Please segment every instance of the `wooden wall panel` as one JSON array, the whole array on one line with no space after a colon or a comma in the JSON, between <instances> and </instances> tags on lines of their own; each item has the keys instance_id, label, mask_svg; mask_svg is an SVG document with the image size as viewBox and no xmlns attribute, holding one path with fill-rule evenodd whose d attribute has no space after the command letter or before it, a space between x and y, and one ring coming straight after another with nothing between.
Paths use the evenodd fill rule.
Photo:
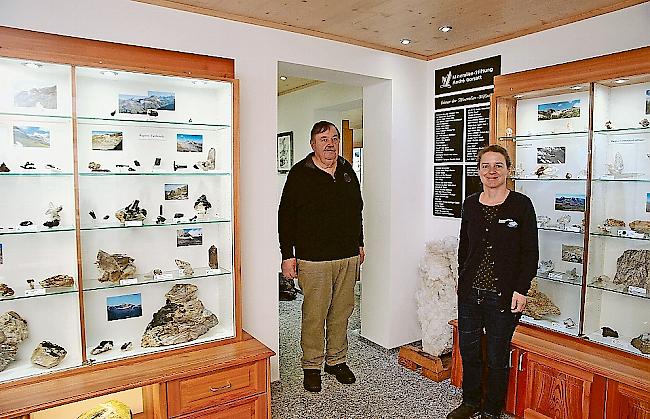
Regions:
<instances>
[{"instance_id":1,"label":"wooden wall panel","mask_svg":"<svg viewBox=\"0 0 650 419\"><path fill-rule=\"evenodd\" d=\"M610 380L607 384L607 401L606 414L608 419L650 419L650 389L639 389Z\"/></svg>"}]
</instances>

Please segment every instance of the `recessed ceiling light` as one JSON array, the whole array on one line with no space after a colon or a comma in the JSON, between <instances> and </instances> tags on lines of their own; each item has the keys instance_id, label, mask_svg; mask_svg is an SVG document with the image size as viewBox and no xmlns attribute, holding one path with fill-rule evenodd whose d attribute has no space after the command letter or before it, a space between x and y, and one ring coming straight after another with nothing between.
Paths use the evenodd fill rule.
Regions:
<instances>
[{"instance_id":1,"label":"recessed ceiling light","mask_svg":"<svg viewBox=\"0 0 650 419\"><path fill-rule=\"evenodd\" d=\"M42 64L30 62L26 62L22 64L27 68L36 69L41 68L42 66Z\"/></svg>"},{"instance_id":2,"label":"recessed ceiling light","mask_svg":"<svg viewBox=\"0 0 650 419\"><path fill-rule=\"evenodd\" d=\"M517 99L523 98L525 96L522 94L519 94L512 96Z\"/></svg>"},{"instance_id":3,"label":"recessed ceiling light","mask_svg":"<svg viewBox=\"0 0 650 419\"><path fill-rule=\"evenodd\" d=\"M404 38L400 40L400 43L404 45L407 45L411 43L411 40L406 38Z\"/></svg>"},{"instance_id":4,"label":"recessed ceiling light","mask_svg":"<svg viewBox=\"0 0 650 419\"><path fill-rule=\"evenodd\" d=\"M286 76L280 76L280 80L284 81L288 79L287 78Z\"/></svg>"},{"instance_id":5,"label":"recessed ceiling light","mask_svg":"<svg viewBox=\"0 0 650 419\"><path fill-rule=\"evenodd\" d=\"M108 70L105 70L100 72L102 75L107 76L117 77L118 75L118 73L117 72Z\"/></svg>"},{"instance_id":6,"label":"recessed ceiling light","mask_svg":"<svg viewBox=\"0 0 650 419\"><path fill-rule=\"evenodd\" d=\"M629 81L628 79L617 79L619 80L615 80L614 83L619 84L623 84Z\"/></svg>"},{"instance_id":7,"label":"recessed ceiling light","mask_svg":"<svg viewBox=\"0 0 650 419\"><path fill-rule=\"evenodd\" d=\"M576 85L575 86L571 86L570 89L573 90L581 90L583 87L584 86Z\"/></svg>"},{"instance_id":8,"label":"recessed ceiling light","mask_svg":"<svg viewBox=\"0 0 650 419\"><path fill-rule=\"evenodd\" d=\"M438 30L444 33L451 31L453 28L451 26L445 25L440 27L439 26Z\"/></svg>"}]
</instances>

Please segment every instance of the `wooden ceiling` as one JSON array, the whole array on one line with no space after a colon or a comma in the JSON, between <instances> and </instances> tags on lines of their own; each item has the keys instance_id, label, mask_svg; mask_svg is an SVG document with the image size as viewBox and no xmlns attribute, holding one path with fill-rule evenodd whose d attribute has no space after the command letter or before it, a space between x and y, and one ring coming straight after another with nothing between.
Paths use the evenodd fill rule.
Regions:
<instances>
[{"instance_id":1,"label":"wooden ceiling","mask_svg":"<svg viewBox=\"0 0 650 419\"><path fill-rule=\"evenodd\" d=\"M556 0L352 0L345 1L333 0L138 0L144 3L152 4L329 39L428 60L563 25L645 2L646 0L580 0L576 1ZM446 33L439 32L438 28L445 25L451 26L453 30ZM405 38L412 40L411 44L403 45L399 42Z\"/></svg>"}]
</instances>

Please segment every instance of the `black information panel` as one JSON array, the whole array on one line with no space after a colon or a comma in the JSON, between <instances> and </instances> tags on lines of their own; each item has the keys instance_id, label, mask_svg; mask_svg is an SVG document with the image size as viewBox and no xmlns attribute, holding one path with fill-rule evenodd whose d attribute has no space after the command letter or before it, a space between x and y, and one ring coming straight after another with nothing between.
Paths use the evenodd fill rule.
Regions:
<instances>
[{"instance_id":1,"label":"black information panel","mask_svg":"<svg viewBox=\"0 0 650 419\"><path fill-rule=\"evenodd\" d=\"M468 106L490 102L490 96L494 89L490 88L483 90L444 96L439 96L435 98L435 109L438 110L464 106Z\"/></svg>"},{"instance_id":2,"label":"black information panel","mask_svg":"<svg viewBox=\"0 0 650 419\"><path fill-rule=\"evenodd\" d=\"M493 85L494 76L500 74L501 59L500 55L441 69L435 71L435 94L438 95L447 93L458 92Z\"/></svg>"},{"instance_id":3,"label":"black information panel","mask_svg":"<svg viewBox=\"0 0 650 419\"><path fill-rule=\"evenodd\" d=\"M455 162L462 162L462 151L464 120L464 109L439 112L435 112L435 131L434 154L434 163Z\"/></svg>"},{"instance_id":4,"label":"black information panel","mask_svg":"<svg viewBox=\"0 0 650 419\"><path fill-rule=\"evenodd\" d=\"M443 216L459 218L461 216L461 212L463 165L444 165L442 166L434 166L434 183L433 206L433 216Z\"/></svg>"},{"instance_id":5,"label":"black information panel","mask_svg":"<svg viewBox=\"0 0 650 419\"><path fill-rule=\"evenodd\" d=\"M466 108L466 129L465 162L473 162L477 161L477 154L479 150L488 145L489 141L489 127L490 109L489 105L480 107L470 108Z\"/></svg>"},{"instance_id":6,"label":"black information panel","mask_svg":"<svg viewBox=\"0 0 650 419\"><path fill-rule=\"evenodd\" d=\"M475 165L465 165L465 189L464 198L466 198L470 195L474 193L482 191L482 184L481 184L478 172L478 167Z\"/></svg>"}]
</instances>

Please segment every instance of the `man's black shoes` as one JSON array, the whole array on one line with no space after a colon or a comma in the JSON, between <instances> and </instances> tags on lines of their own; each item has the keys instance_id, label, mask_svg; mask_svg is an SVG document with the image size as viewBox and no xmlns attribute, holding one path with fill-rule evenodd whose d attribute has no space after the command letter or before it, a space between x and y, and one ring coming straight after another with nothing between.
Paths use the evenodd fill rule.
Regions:
<instances>
[{"instance_id":1,"label":"man's black shoes","mask_svg":"<svg viewBox=\"0 0 650 419\"><path fill-rule=\"evenodd\" d=\"M355 383L356 379L353 373L349 368L346 363L342 363L331 366L325 364L324 371L335 376L338 381L343 384L350 384Z\"/></svg>"},{"instance_id":2,"label":"man's black shoes","mask_svg":"<svg viewBox=\"0 0 650 419\"><path fill-rule=\"evenodd\" d=\"M312 392L321 392L321 378L319 369L304 369L304 379L303 383L305 390Z\"/></svg>"},{"instance_id":3,"label":"man's black shoes","mask_svg":"<svg viewBox=\"0 0 650 419\"><path fill-rule=\"evenodd\" d=\"M480 410L480 406L474 406L464 403L463 403L447 415L447 419L468 419L478 417Z\"/></svg>"}]
</instances>

